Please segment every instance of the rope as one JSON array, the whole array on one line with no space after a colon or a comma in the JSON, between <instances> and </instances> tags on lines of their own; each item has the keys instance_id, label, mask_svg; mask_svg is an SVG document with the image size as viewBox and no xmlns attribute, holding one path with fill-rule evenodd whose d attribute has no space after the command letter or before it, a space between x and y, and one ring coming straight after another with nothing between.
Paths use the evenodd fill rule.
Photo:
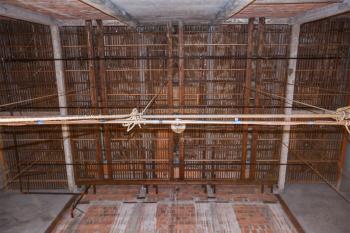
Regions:
<instances>
[{"instance_id":1,"label":"rope","mask_svg":"<svg viewBox=\"0 0 350 233\"><path fill-rule=\"evenodd\" d=\"M275 94L270 93L262 90L260 89L253 88L251 87L249 88L244 85L243 86L243 87L254 91L268 96L277 98L285 100L286 102L288 101L290 103L295 103L309 107L313 108L327 112L332 113L336 113L336 111L330 110L324 108L309 104L305 103L300 101L287 99L286 97Z\"/></svg>"},{"instance_id":2,"label":"rope","mask_svg":"<svg viewBox=\"0 0 350 233\"><path fill-rule=\"evenodd\" d=\"M130 117L126 119L128 122L122 124L123 127L127 127L127 132L131 131L137 124L141 129L141 122L145 120L142 117L143 113L141 112L140 114L137 109L138 108L134 108L130 114Z\"/></svg>"},{"instance_id":3,"label":"rope","mask_svg":"<svg viewBox=\"0 0 350 233\"><path fill-rule=\"evenodd\" d=\"M67 96L68 95L75 93L82 92L90 88L91 87L87 87L80 90L75 90L67 92L60 94L56 94L58 93L43 96L32 98L24 100L18 101L13 102L0 105L0 108L4 107L8 107L13 105L17 105L19 104L31 102L43 99L49 99L53 97ZM2 110L3 111L7 109Z\"/></svg>"},{"instance_id":4,"label":"rope","mask_svg":"<svg viewBox=\"0 0 350 233\"><path fill-rule=\"evenodd\" d=\"M333 185L316 169L312 166L312 164L302 158L297 154L295 154L296 157L306 165L318 176L331 188L345 201L349 204L350 204L350 200ZM282 145L288 148L288 146L284 143L282 143Z\"/></svg>"}]
</instances>

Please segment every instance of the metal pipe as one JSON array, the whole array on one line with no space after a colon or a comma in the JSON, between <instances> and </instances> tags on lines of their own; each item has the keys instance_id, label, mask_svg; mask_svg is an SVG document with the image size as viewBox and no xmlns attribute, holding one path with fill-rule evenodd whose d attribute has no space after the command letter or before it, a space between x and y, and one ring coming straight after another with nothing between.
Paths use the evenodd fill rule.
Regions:
<instances>
[{"instance_id":1,"label":"metal pipe","mask_svg":"<svg viewBox=\"0 0 350 233\"><path fill-rule=\"evenodd\" d=\"M37 123L38 122L9 123L1 123L0 125L13 126L36 125L77 125L100 124L106 125L109 124L129 124L144 125L148 124L153 125L256 125L279 126L286 126L309 125L327 125L342 126L346 126L350 125L350 120L334 121L252 121L254 120L249 121L231 120L232 121L225 120L219 121L221 120L152 120L148 120L143 120L136 121L132 120L113 120L109 121L91 120L62 121L49 121Z\"/></svg>"},{"instance_id":2,"label":"metal pipe","mask_svg":"<svg viewBox=\"0 0 350 233\"><path fill-rule=\"evenodd\" d=\"M330 118L334 119L338 117L338 114L243 114L211 115L179 115L173 114L171 115L143 115L142 118L147 119L234 119L238 118L267 119L289 118L302 119L325 119ZM7 123L35 122L43 121L59 121L82 120L93 120L125 119L130 117L130 113L125 115L98 115L76 116L63 116L41 117L11 117L13 116L5 117L0 118L0 124Z\"/></svg>"}]
</instances>

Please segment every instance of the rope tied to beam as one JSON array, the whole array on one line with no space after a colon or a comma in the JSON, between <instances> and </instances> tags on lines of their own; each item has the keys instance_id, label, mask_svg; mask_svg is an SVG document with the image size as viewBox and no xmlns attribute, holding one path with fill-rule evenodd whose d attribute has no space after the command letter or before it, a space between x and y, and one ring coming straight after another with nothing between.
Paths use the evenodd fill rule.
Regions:
<instances>
[{"instance_id":1,"label":"rope tied to beam","mask_svg":"<svg viewBox=\"0 0 350 233\"><path fill-rule=\"evenodd\" d=\"M123 127L127 127L127 132L131 131L136 125L140 127L138 128L142 128L141 126L141 122L145 119L141 116L143 116L143 113L138 112L138 110L137 108L133 108L132 112L130 113L130 117L129 117L125 120L129 122L125 123L122 124Z\"/></svg>"}]
</instances>

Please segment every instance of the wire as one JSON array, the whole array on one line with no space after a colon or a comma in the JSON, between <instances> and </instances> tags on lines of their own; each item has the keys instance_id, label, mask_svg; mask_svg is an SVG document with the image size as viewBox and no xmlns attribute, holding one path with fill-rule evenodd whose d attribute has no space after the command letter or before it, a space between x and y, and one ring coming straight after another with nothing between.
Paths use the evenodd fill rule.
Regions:
<instances>
[{"instance_id":1,"label":"wire","mask_svg":"<svg viewBox=\"0 0 350 233\"><path fill-rule=\"evenodd\" d=\"M305 103L300 101L287 99L288 98L279 95L267 92L260 89L253 88L251 87L249 88L244 85L243 86L243 87L254 91L268 96L278 98L278 99L282 99L287 102L292 103L296 103L304 106L313 108L327 112L332 113L336 113L336 111L330 110L324 108L309 104Z\"/></svg>"},{"instance_id":2,"label":"wire","mask_svg":"<svg viewBox=\"0 0 350 233\"><path fill-rule=\"evenodd\" d=\"M187 56L183 57L177 56L169 56L163 55L165 56L111 56L102 58L98 57L89 58L85 57L70 57L58 59L52 58L30 58L32 59L24 58L19 58L15 59L11 58L5 58L4 61L8 63L13 62L25 62L48 61L55 61L59 60L64 61L85 61L92 60L96 61L101 60L136 60L159 59L165 59L163 60L172 59L226 59L247 60L245 59L258 60L305 60L303 59L310 60L326 60L343 59L347 57L342 56L338 56L306 57L298 57L274 56L276 57L268 56L254 56L250 57L244 56L233 56L229 55L225 56L204 56L200 55L196 56Z\"/></svg>"},{"instance_id":3,"label":"wire","mask_svg":"<svg viewBox=\"0 0 350 233\"><path fill-rule=\"evenodd\" d=\"M305 160L300 156L298 154L294 154L296 157L306 165L318 176L332 189L345 201L349 204L350 204L350 200L333 185L316 169L312 166L312 164ZM290 147L286 145L286 144L282 142L282 145L288 148ZM287 166L289 166L288 164Z\"/></svg>"}]
</instances>

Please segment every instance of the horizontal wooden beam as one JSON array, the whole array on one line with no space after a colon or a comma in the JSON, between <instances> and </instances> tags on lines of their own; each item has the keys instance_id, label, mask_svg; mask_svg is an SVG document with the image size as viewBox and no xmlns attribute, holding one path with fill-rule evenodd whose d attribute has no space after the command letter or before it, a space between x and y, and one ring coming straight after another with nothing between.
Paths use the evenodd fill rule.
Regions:
<instances>
[{"instance_id":1,"label":"horizontal wooden beam","mask_svg":"<svg viewBox=\"0 0 350 233\"><path fill-rule=\"evenodd\" d=\"M265 24L290 24L290 19L288 18L265 18ZM223 22L221 23L223 24L248 24L249 19L247 18L231 18L227 20ZM258 24L258 19L255 19L254 24Z\"/></svg>"},{"instance_id":2,"label":"horizontal wooden beam","mask_svg":"<svg viewBox=\"0 0 350 233\"><path fill-rule=\"evenodd\" d=\"M338 3L343 1L341 0L257 0L253 3L256 4L296 4L313 3Z\"/></svg>"},{"instance_id":3,"label":"horizontal wooden beam","mask_svg":"<svg viewBox=\"0 0 350 233\"><path fill-rule=\"evenodd\" d=\"M110 180L88 179L77 179L77 185L134 185L186 185L184 184L191 185L201 184L206 185L206 184L219 185L230 185L234 184L247 185L260 185L264 184L267 185L271 185L277 183L277 181L272 179L271 180L257 181L251 180L229 179L192 179L181 181L176 181L178 180L172 181L167 179L161 180L163 179L145 179L125 180L127 179L121 180Z\"/></svg>"},{"instance_id":4,"label":"horizontal wooden beam","mask_svg":"<svg viewBox=\"0 0 350 233\"><path fill-rule=\"evenodd\" d=\"M78 0L104 13L110 16L131 27L136 27L138 23L129 13L122 9L113 2L109 0Z\"/></svg>"},{"instance_id":5,"label":"horizontal wooden beam","mask_svg":"<svg viewBox=\"0 0 350 233\"><path fill-rule=\"evenodd\" d=\"M225 5L217 14L214 20L214 21L218 22L219 21L224 21L228 19L238 13L242 10L247 6L253 2L255 1L253 0L229 0Z\"/></svg>"},{"instance_id":6,"label":"horizontal wooden beam","mask_svg":"<svg viewBox=\"0 0 350 233\"><path fill-rule=\"evenodd\" d=\"M345 0L343 1L344 2L331 4L324 7L319 8L307 11L303 13L291 18L290 21L291 24L301 24L318 20L326 18L340 14L350 11L350 0Z\"/></svg>"},{"instance_id":7,"label":"horizontal wooden beam","mask_svg":"<svg viewBox=\"0 0 350 233\"><path fill-rule=\"evenodd\" d=\"M18 7L2 3L0 3L0 15L3 16L15 19L22 20L35 23L46 25L56 25L60 24L60 21L53 18L49 16Z\"/></svg>"}]
</instances>

